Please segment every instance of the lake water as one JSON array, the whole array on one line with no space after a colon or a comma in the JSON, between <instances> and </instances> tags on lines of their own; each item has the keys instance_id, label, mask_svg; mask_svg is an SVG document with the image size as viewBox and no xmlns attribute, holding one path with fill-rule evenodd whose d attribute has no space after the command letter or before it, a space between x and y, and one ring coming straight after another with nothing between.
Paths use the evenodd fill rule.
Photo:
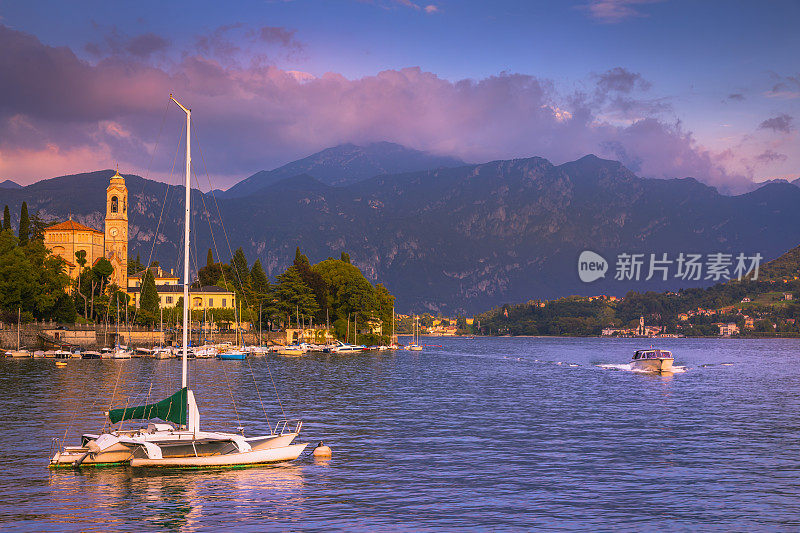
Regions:
<instances>
[{"instance_id":1,"label":"lake water","mask_svg":"<svg viewBox=\"0 0 800 533\"><path fill-rule=\"evenodd\" d=\"M0 360L0 458L0 529L41 531L144 530L214 531L233 527L243 530L523 530L535 528L582 530L797 530L800 526L800 341L660 339L657 346L674 351L676 362L687 370L667 377L624 370L634 349L650 346L643 340L525 338L457 339L422 338L424 344L442 345L425 351L255 359L243 362L207 360L191 361L190 379L197 396L203 429L233 429L240 424L252 435L266 428L264 409L273 425L282 415L270 380L276 383L285 413L306 420L301 437L312 444L305 455L292 464L236 470L152 473L126 468L49 471L47 465L52 436L78 444L80 432L100 429L112 397L161 398L179 388L179 360L71 361L61 369L51 360ZM333 447L333 459L320 463L309 455L319 439Z\"/></svg>"}]
</instances>

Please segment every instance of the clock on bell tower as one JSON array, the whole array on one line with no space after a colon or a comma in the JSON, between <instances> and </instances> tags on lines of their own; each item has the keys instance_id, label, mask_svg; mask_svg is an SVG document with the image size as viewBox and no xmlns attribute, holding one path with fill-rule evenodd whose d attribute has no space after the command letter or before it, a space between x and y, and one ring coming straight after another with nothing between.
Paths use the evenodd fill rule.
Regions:
<instances>
[{"instance_id":1,"label":"clock on bell tower","mask_svg":"<svg viewBox=\"0 0 800 533\"><path fill-rule=\"evenodd\" d=\"M104 235L105 241L105 257L114 265L114 272L112 276L112 282L119 286L122 291L127 291L128 222L127 209L128 205L128 194L124 178L117 172L111 177L107 192L107 204Z\"/></svg>"}]
</instances>

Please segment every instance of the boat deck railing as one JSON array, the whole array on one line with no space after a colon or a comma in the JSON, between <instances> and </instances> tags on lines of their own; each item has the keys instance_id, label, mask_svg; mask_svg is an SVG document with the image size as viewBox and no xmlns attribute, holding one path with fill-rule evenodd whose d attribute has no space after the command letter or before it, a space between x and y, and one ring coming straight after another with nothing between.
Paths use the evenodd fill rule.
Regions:
<instances>
[{"instance_id":1,"label":"boat deck railing","mask_svg":"<svg viewBox=\"0 0 800 533\"><path fill-rule=\"evenodd\" d=\"M49 452L49 456L52 460L56 453L62 452L61 440L57 437L52 437Z\"/></svg>"},{"instance_id":2,"label":"boat deck railing","mask_svg":"<svg viewBox=\"0 0 800 533\"><path fill-rule=\"evenodd\" d=\"M302 421L298 419L285 419L277 422L274 432L272 433L282 435L286 433L299 433L302 426ZM292 425L294 428L292 431Z\"/></svg>"}]
</instances>

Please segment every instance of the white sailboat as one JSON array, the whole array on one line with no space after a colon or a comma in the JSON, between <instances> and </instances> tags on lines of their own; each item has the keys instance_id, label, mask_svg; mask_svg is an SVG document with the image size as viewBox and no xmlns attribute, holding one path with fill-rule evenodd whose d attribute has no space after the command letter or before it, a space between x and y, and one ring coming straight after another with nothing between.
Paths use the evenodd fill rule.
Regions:
<instances>
[{"instance_id":1,"label":"white sailboat","mask_svg":"<svg viewBox=\"0 0 800 533\"><path fill-rule=\"evenodd\" d=\"M292 444L303 423L298 420L281 420L269 434L247 438L241 433L209 432L200 430L198 409L193 391L188 388L188 321L189 305L183 305L182 365L182 387L173 395L159 402L141 406L110 409L108 416L112 424L128 420L148 420L159 419L165 422L149 422L145 428L127 430L117 429L107 433L83 435L81 446L60 446L50 462L50 467L126 464L136 467L213 468L253 465L294 460L303 452L308 443ZM184 256L184 302L189 302L189 270L191 139L191 112L170 95L171 99L186 113L186 170Z\"/></svg>"},{"instance_id":2,"label":"white sailboat","mask_svg":"<svg viewBox=\"0 0 800 533\"><path fill-rule=\"evenodd\" d=\"M414 320L412 334L412 343L405 348L406 350L413 351L422 351L423 347L419 345L419 329L417 319L415 315Z\"/></svg>"},{"instance_id":3,"label":"white sailboat","mask_svg":"<svg viewBox=\"0 0 800 533\"><path fill-rule=\"evenodd\" d=\"M21 349L21 335L20 331L21 317L21 308L18 309L17 332L17 350L10 350L5 353L5 357L25 358L32 357L32 354L26 349Z\"/></svg>"}]
</instances>

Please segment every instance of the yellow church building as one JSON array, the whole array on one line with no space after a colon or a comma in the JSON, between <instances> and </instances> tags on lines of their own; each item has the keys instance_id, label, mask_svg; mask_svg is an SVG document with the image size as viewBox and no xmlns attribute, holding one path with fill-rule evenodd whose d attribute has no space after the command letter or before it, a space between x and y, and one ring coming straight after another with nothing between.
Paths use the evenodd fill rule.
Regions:
<instances>
[{"instance_id":1,"label":"yellow church building","mask_svg":"<svg viewBox=\"0 0 800 533\"><path fill-rule=\"evenodd\" d=\"M76 279L80 270L75 253L82 250L86 252L86 264L83 268L93 266L102 256L110 261L114 269L110 280L122 290L128 290L127 268L128 256L128 194L124 178L117 172L111 178L106 193L106 211L104 231L97 230L71 220L48 227L44 231L44 243L52 252L65 260L69 276Z\"/></svg>"}]
</instances>

